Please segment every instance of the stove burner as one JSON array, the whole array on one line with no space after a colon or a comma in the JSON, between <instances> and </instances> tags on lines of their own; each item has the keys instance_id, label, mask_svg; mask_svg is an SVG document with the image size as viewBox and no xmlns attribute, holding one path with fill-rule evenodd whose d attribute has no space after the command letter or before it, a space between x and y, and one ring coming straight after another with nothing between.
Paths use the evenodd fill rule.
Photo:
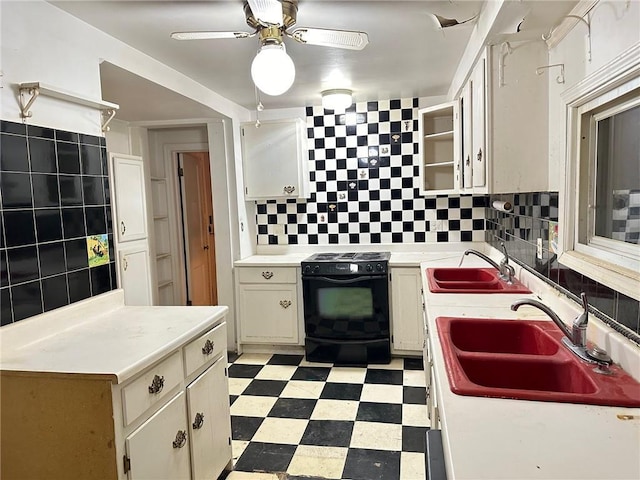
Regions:
<instances>
[{"instance_id":1,"label":"stove burner","mask_svg":"<svg viewBox=\"0 0 640 480\"><path fill-rule=\"evenodd\" d=\"M390 252L349 252L345 253L321 253L315 254L303 261L308 262L340 262L351 261L355 262L362 261L388 261L390 257Z\"/></svg>"}]
</instances>

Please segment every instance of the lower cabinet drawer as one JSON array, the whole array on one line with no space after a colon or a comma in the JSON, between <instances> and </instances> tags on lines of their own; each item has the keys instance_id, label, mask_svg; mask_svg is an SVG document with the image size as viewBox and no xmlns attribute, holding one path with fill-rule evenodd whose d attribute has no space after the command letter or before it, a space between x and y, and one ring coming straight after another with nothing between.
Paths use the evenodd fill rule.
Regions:
<instances>
[{"instance_id":1,"label":"lower cabinet drawer","mask_svg":"<svg viewBox=\"0 0 640 480\"><path fill-rule=\"evenodd\" d=\"M297 269L294 267L280 267L267 266L263 267L241 267L237 268L237 274L239 283L296 283L299 275Z\"/></svg>"},{"instance_id":2,"label":"lower cabinet drawer","mask_svg":"<svg viewBox=\"0 0 640 480\"><path fill-rule=\"evenodd\" d=\"M157 412L130 435L127 438L125 443L129 462L129 479L134 480L140 479L169 480L191 479L190 457L185 394L180 392Z\"/></svg>"},{"instance_id":3,"label":"lower cabinet drawer","mask_svg":"<svg viewBox=\"0 0 640 480\"><path fill-rule=\"evenodd\" d=\"M146 371L143 375L139 377L130 384L125 386L122 391L124 411L124 418L125 426L129 424L150 407L162 399L176 386L183 380L183 366L181 354L177 351L169 357Z\"/></svg>"},{"instance_id":4,"label":"lower cabinet drawer","mask_svg":"<svg viewBox=\"0 0 640 480\"><path fill-rule=\"evenodd\" d=\"M226 323L222 323L204 334L200 337L187 345L184 350L184 356L186 376L188 376L209 361L215 359L222 353L226 351Z\"/></svg>"}]
</instances>

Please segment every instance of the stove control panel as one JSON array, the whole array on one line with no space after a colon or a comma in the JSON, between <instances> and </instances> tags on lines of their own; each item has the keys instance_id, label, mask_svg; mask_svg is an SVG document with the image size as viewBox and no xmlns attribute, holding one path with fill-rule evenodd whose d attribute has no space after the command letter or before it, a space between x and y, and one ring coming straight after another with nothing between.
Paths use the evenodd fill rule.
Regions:
<instances>
[{"instance_id":1,"label":"stove control panel","mask_svg":"<svg viewBox=\"0 0 640 480\"><path fill-rule=\"evenodd\" d=\"M388 267L386 262L334 262L322 262L318 263L310 262L302 262L302 273L306 276L338 276L361 275L386 275Z\"/></svg>"}]
</instances>

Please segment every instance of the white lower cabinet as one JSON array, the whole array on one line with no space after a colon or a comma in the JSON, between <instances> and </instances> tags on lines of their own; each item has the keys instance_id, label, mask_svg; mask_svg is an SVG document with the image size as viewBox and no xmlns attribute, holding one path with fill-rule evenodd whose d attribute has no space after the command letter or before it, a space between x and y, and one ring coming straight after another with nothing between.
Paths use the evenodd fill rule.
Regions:
<instances>
[{"instance_id":1,"label":"white lower cabinet","mask_svg":"<svg viewBox=\"0 0 640 480\"><path fill-rule=\"evenodd\" d=\"M240 342L250 344L299 344L299 325L302 314L302 303L300 299L299 281L300 275L299 269L294 267L237 267L237 292L240 328Z\"/></svg>"},{"instance_id":2,"label":"white lower cabinet","mask_svg":"<svg viewBox=\"0 0 640 480\"><path fill-rule=\"evenodd\" d=\"M129 479L134 480L155 480L163 478L177 480L187 480L191 478L189 453L187 433L186 408L184 392L180 392L129 436L126 440L126 449L130 464Z\"/></svg>"},{"instance_id":3,"label":"white lower cabinet","mask_svg":"<svg viewBox=\"0 0 640 480\"><path fill-rule=\"evenodd\" d=\"M222 357L187 387L187 395L189 426L189 438L191 449L191 460L193 479L203 479L212 478L210 473L223 471L231 456L231 432L229 419L227 413L229 409L229 398L227 390L218 387L226 382L225 374L226 360Z\"/></svg>"},{"instance_id":4,"label":"white lower cabinet","mask_svg":"<svg viewBox=\"0 0 640 480\"><path fill-rule=\"evenodd\" d=\"M423 333L422 286L420 268L405 268L397 267L391 269L391 284L392 326L393 350L398 351L422 351L424 339Z\"/></svg>"},{"instance_id":5,"label":"white lower cabinet","mask_svg":"<svg viewBox=\"0 0 640 480\"><path fill-rule=\"evenodd\" d=\"M152 305L152 287L150 269L149 245L145 239L140 241L121 243L118 248L118 252L120 283L121 288L123 288L125 297L125 304L131 306L139 306Z\"/></svg>"}]
</instances>

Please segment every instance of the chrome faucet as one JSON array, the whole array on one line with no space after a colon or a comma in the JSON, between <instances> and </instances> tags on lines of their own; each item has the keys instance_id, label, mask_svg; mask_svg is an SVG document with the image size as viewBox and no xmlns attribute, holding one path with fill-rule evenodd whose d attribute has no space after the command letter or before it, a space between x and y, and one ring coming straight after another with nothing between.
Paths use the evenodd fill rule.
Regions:
<instances>
[{"instance_id":1,"label":"chrome faucet","mask_svg":"<svg viewBox=\"0 0 640 480\"><path fill-rule=\"evenodd\" d=\"M539 309L549 316L557 326L561 329L565 336L561 341L566 347L583 360L605 367L612 363L611 358L602 350L596 347L590 350L587 349L587 338L586 334L588 321L588 302L586 294L582 291L581 296L583 311L573 322L571 331L553 310L541 302L533 299L521 299L515 302L511 306L511 310L517 311L520 306L525 305L533 306Z\"/></svg>"},{"instance_id":2,"label":"chrome faucet","mask_svg":"<svg viewBox=\"0 0 640 480\"><path fill-rule=\"evenodd\" d=\"M462 265L464 259L467 255L472 254L484 260L495 268L500 273L500 279L509 284L513 284L512 280L515 275L515 270L509 263L509 257L504 242L500 242L504 253L504 257L499 264L486 255L474 249L469 249L464 252L459 263L458 268Z\"/></svg>"}]
</instances>

